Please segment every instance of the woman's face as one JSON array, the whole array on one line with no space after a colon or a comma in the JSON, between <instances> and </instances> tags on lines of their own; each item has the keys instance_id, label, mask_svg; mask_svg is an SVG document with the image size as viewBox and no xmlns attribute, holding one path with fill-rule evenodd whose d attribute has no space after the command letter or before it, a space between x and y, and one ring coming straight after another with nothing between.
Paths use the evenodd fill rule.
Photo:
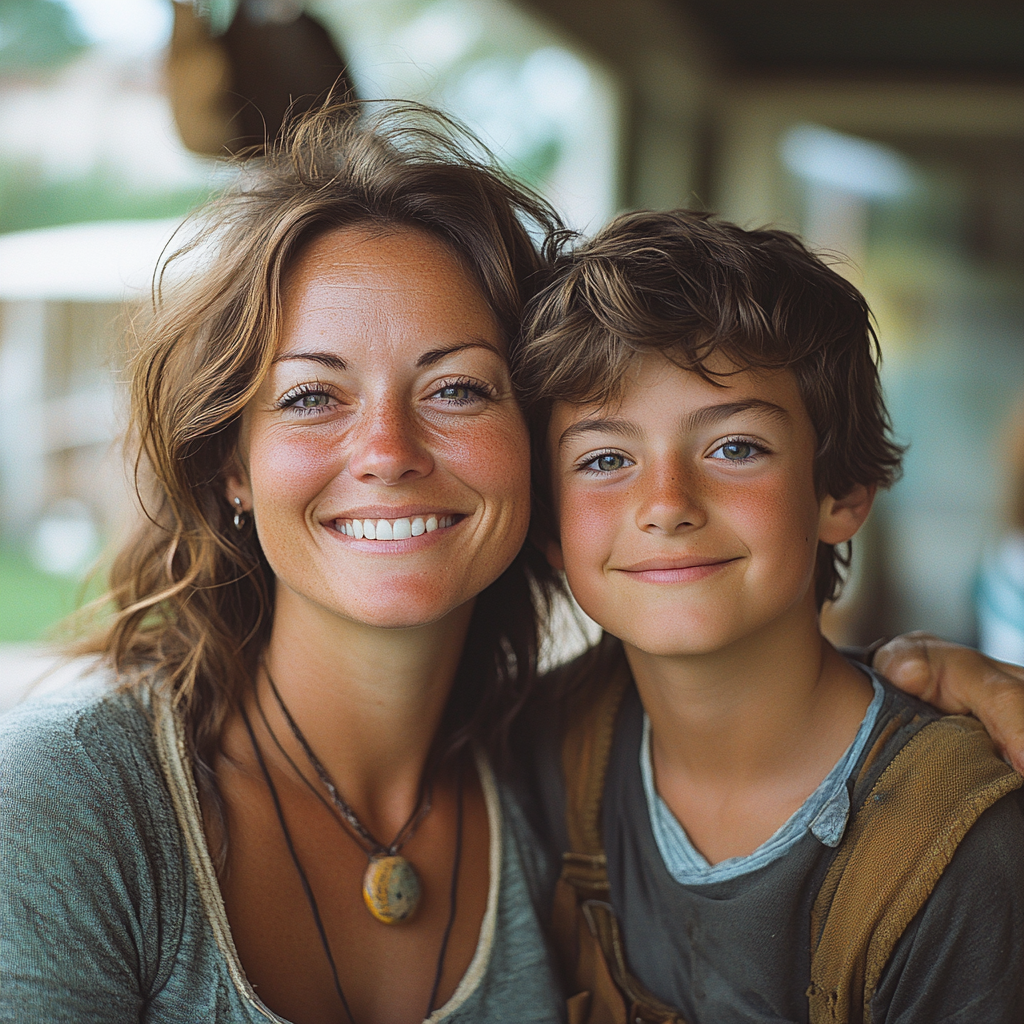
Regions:
<instances>
[{"instance_id":1,"label":"woman's face","mask_svg":"<svg viewBox=\"0 0 1024 1024\"><path fill-rule=\"evenodd\" d=\"M279 584L295 598L350 620L382 627L404 627L434 622L470 601L508 567L525 539L529 516L529 451L526 427L512 391L501 331L477 284L439 240L415 229L355 227L326 232L303 250L284 281L282 339L270 373L244 413L239 448L239 471L228 480L228 495L252 509L259 540Z\"/></svg>"}]
</instances>

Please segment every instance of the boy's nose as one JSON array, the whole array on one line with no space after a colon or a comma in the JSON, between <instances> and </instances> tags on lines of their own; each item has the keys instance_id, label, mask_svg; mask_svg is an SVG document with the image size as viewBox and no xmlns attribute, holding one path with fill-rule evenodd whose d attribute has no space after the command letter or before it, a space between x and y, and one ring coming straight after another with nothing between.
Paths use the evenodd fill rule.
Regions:
<instances>
[{"instance_id":1,"label":"boy's nose","mask_svg":"<svg viewBox=\"0 0 1024 1024\"><path fill-rule=\"evenodd\" d=\"M706 517L692 481L688 480L681 466L673 465L652 473L638 510L637 525L644 531L674 534L703 525Z\"/></svg>"},{"instance_id":2,"label":"boy's nose","mask_svg":"<svg viewBox=\"0 0 1024 1024\"><path fill-rule=\"evenodd\" d=\"M413 417L397 403L370 404L364 411L359 424L351 435L348 456L348 470L353 477L365 482L378 481L389 485L407 481L429 474L433 468L433 455L420 435Z\"/></svg>"}]
</instances>

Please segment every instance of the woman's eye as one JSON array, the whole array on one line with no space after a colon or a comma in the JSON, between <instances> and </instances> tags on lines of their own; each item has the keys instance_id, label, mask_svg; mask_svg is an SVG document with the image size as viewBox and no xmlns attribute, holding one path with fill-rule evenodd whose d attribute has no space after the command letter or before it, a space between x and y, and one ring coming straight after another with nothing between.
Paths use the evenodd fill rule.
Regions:
<instances>
[{"instance_id":1,"label":"woman's eye","mask_svg":"<svg viewBox=\"0 0 1024 1024\"><path fill-rule=\"evenodd\" d=\"M622 454L614 452L604 452L583 464L581 468L604 473L613 472L632 465L632 461Z\"/></svg>"},{"instance_id":2,"label":"woman's eye","mask_svg":"<svg viewBox=\"0 0 1024 1024\"><path fill-rule=\"evenodd\" d=\"M306 409L318 408L326 406L329 402L329 397L322 393L315 393L313 394L307 394L302 396L294 403L296 407Z\"/></svg>"},{"instance_id":3,"label":"woman's eye","mask_svg":"<svg viewBox=\"0 0 1024 1024\"><path fill-rule=\"evenodd\" d=\"M468 401L475 397L474 393L468 386L462 385L449 385L440 389L436 392L437 396L445 400L459 402L463 402Z\"/></svg>"},{"instance_id":4,"label":"woman's eye","mask_svg":"<svg viewBox=\"0 0 1024 1024\"><path fill-rule=\"evenodd\" d=\"M433 399L438 399L451 406L463 406L470 405L491 397L491 390L484 385L465 381L454 381L443 385L430 396Z\"/></svg>"},{"instance_id":5,"label":"woman's eye","mask_svg":"<svg viewBox=\"0 0 1024 1024\"><path fill-rule=\"evenodd\" d=\"M752 442L739 440L733 440L720 445L711 455L711 457L737 462L746 461L764 453L764 449Z\"/></svg>"},{"instance_id":6,"label":"woman's eye","mask_svg":"<svg viewBox=\"0 0 1024 1024\"><path fill-rule=\"evenodd\" d=\"M279 404L280 408L294 411L303 414L309 414L314 415L329 408L334 400L333 396L323 391L306 391L298 394L286 395Z\"/></svg>"}]
</instances>

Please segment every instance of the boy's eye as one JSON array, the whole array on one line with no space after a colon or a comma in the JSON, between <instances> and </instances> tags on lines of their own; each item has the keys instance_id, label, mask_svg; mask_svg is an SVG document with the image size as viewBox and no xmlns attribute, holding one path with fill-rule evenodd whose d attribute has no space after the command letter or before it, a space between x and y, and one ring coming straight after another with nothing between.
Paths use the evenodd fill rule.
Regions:
<instances>
[{"instance_id":1,"label":"boy's eye","mask_svg":"<svg viewBox=\"0 0 1024 1024\"><path fill-rule=\"evenodd\" d=\"M582 465L581 468L605 473L619 470L634 463L621 453L613 452L606 452L598 455Z\"/></svg>"},{"instance_id":2,"label":"boy's eye","mask_svg":"<svg viewBox=\"0 0 1024 1024\"><path fill-rule=\"evenodd\" d=\"M729 461L738 462L750 460L765 452L764 448L750 441L737 439L727 441L722 444L711 453L710 457Z\"/></svg>"}]
</instances>

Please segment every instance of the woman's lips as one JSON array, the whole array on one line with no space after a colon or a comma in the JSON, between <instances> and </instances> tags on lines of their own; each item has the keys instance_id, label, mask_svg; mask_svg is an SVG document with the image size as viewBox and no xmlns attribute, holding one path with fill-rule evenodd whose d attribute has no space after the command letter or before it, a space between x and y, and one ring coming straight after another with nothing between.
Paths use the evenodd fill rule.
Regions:
<instances>
[{"instance_id":1,"label":"woman's lips","mask_svg":"<svg viewBox=\"0 0 1024 1024\"><path fill-rule=\"evenodd\" d=\"M651 583L667 583L692 582L706 578L737 560L732 557L722 559L652 559L636 563L619 570L637 581Z\"/></svg>"},{"instance_id":2,"label":"woman's lips","mask_svg":"<svg viewBox=\"0 0 1024 1024\"><path fill-rule=\"evenodd\" d=\"M442 514L428 513L421 515L393 518L359 517L334 519L332 525L336 531L357 540L368 540L386 543L411 539L449 527L465 517L460 514L452 513Z\"/></svg>"}]
</instances>

